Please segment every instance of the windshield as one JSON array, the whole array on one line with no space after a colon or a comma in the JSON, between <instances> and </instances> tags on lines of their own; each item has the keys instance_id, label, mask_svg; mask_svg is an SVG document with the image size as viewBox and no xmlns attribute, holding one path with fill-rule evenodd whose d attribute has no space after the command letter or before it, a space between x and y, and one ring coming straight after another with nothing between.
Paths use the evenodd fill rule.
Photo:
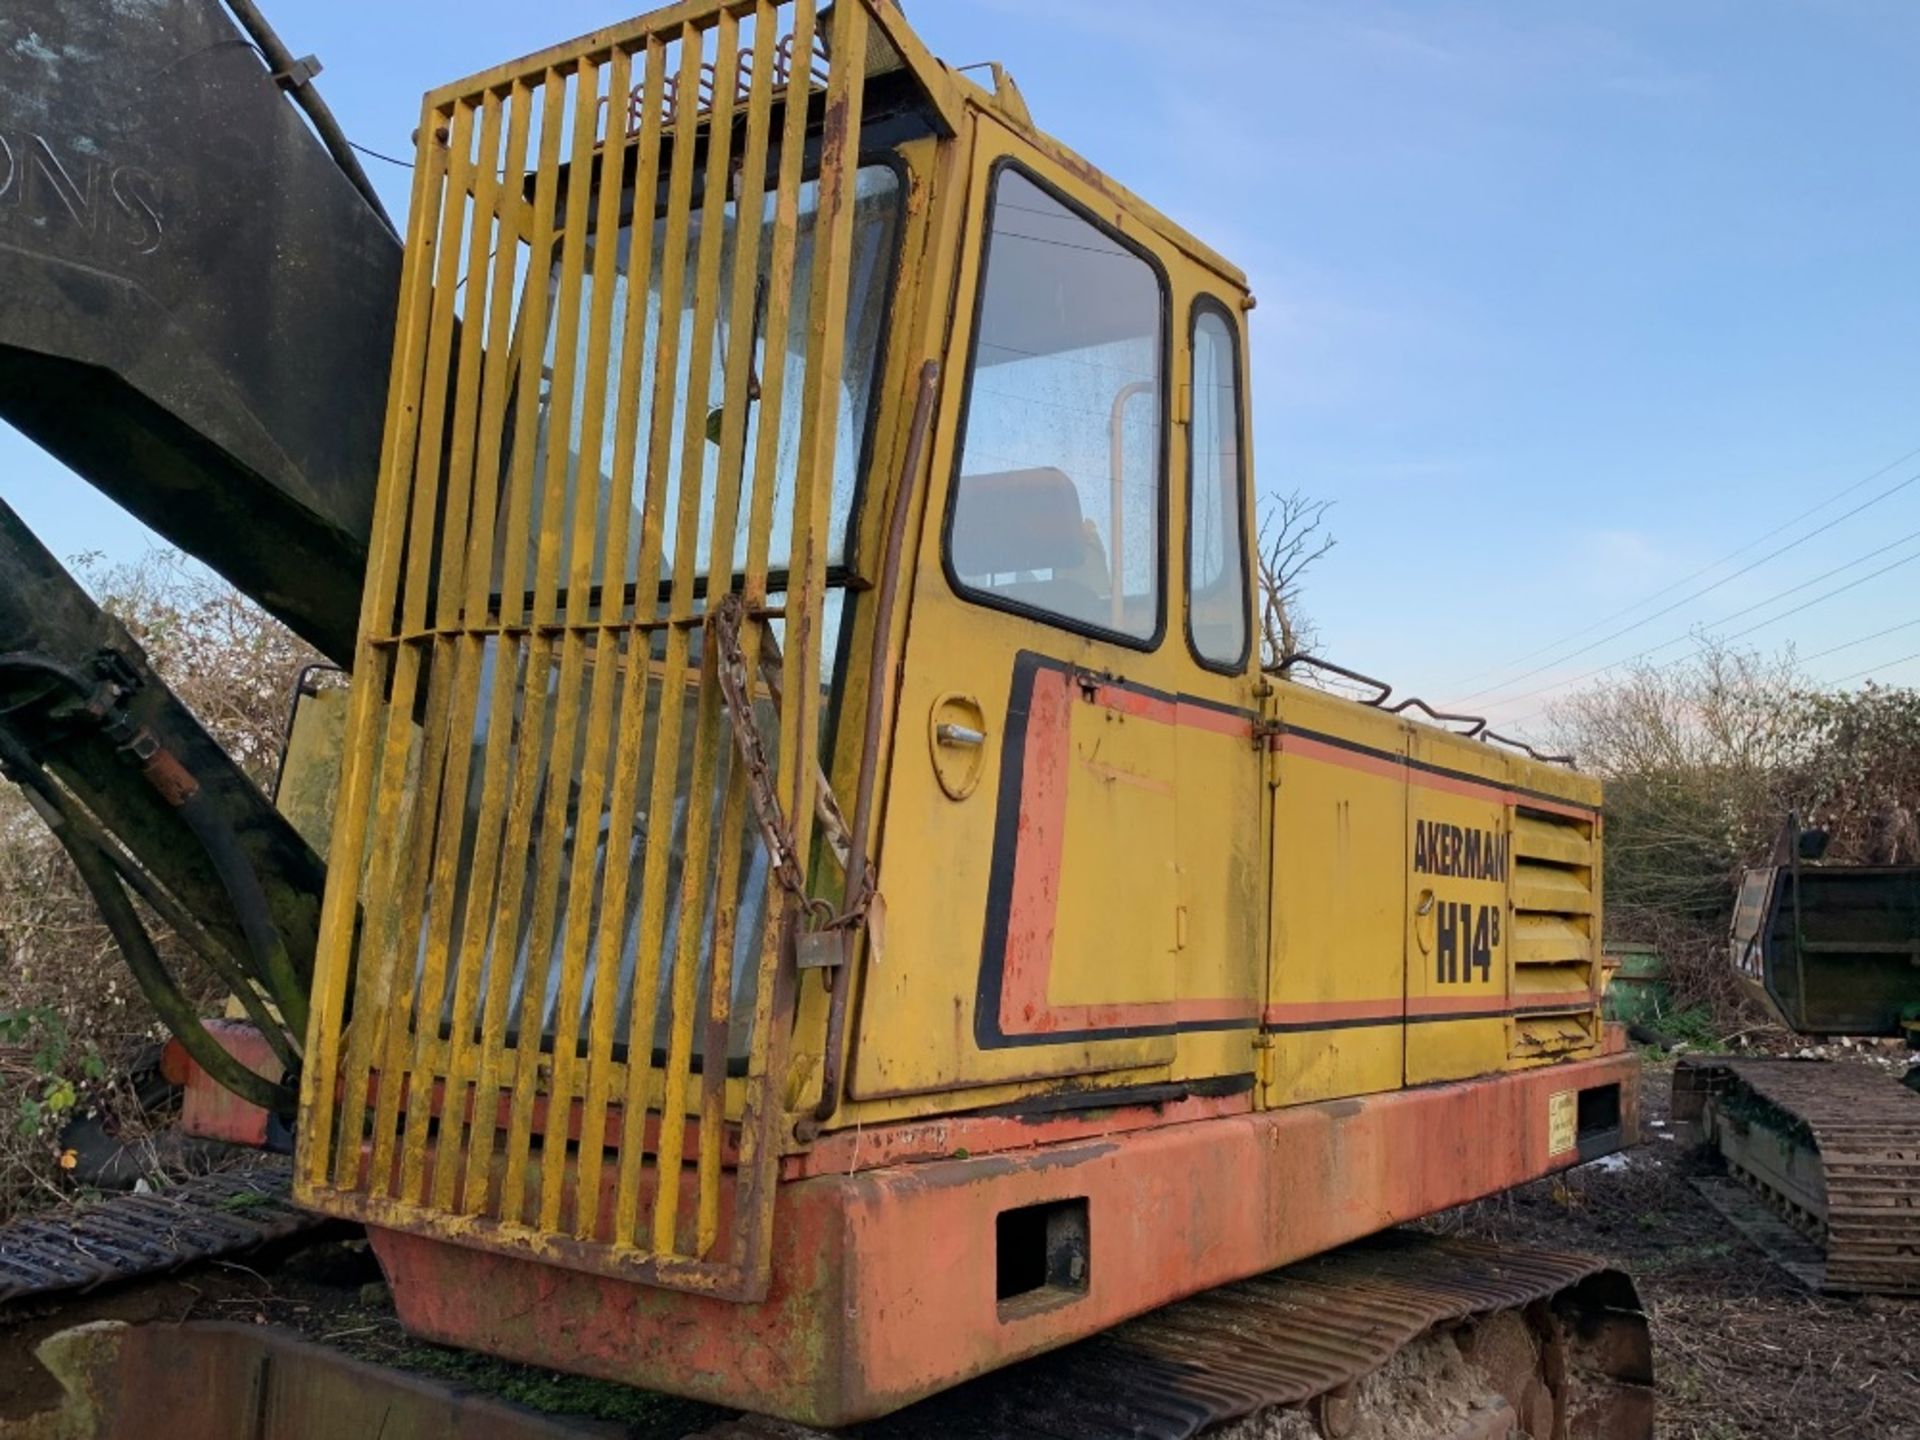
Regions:
<instances>
[{"instance_id":1,"label":"windshield","mask_svg":"<svg viewBox=\"0 0 1920 1440\"><path fill-rule=\"evenodd\" d=\"M894 168L874 163L857 172L844 359L837 416L829 566L844 567L888 297L888 281L899 228L901 185ZM568 449L565 512L555 527L540 513L545 497L535 494L526 575L535 573L533 550L543 532L561 537L560 575L571 572L570 546L584 468L596 512L595 535L606 535L610 504L632 505L622 579L630 583L643 533L639 512L645 501L646 444L635 446L634 477L615 477L614 426L622 383L617 360L597 382L588 373L588 327L581 324L572 363L579 376L562 434ZM679 491L687 404L698 404L707 415L696 555L703 578L710 557L718 477L720 420L740 204L729 199L718 219L724 228L710 367L697 382L689 375L701 231L716 218L698 207L692 213L681 286L681 323L665 476L670 497ZM785 402L778 417L778 462L768 569L778 578L788 565L793 482L800 448L818 183L810 180L801 188L788 334L773 341L786 347ZM651 434L663 275L654 264L644 314L638 434ZM621 356L629 308L628 269L633 237L630 223L618 231L611 357ZM557 337L550 321L546 341L535 473L542 475L556 427L550 401ZM754 311L757 332L765 323L775 201L767 194L754 218L762 229ZM670 580L678 539L678 501L664 505L662 584ZM593 383L607 385L600 435L583 435L588 393ZM591 312L597 236L591 236L582 287L581 314ZM734 535L733 565L736 576L746 564L747 517L743 508ZM763 408L749 400L746 455L755 455ZM768 336L756 333L753 374L765 374ZM665 218L654 221L654 256L664 249ZM500 589L505 554L495 553L494 590ZM560 270L557 254L546 283L556 293ZM591 568L596 588L605 581L598 553Z\"/></svg>"}]
</instances>

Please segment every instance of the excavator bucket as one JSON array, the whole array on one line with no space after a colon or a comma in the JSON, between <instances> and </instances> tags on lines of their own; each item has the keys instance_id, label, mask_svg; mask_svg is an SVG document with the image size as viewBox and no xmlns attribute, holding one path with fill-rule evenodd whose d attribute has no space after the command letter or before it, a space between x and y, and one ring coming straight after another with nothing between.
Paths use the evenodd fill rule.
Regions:
<instances>
[{"instance_id":1,"label":"excavator bucket","mask_svg":"<svg viewBox=\"0 0 1920 1440\"><path fill-rule=\"evenodd\" d=\"M858 151L871 1L681 5L431 93L422 116L383 465L330 873L323 923L296 1182L304 1202L338 1215L611 1275L746 1299L765 1290L794 941L828 847L815 844L828 594L848 470L846 406L867 384L900 207L892 171L862 171Z\"/></svg>"}]
</instances>

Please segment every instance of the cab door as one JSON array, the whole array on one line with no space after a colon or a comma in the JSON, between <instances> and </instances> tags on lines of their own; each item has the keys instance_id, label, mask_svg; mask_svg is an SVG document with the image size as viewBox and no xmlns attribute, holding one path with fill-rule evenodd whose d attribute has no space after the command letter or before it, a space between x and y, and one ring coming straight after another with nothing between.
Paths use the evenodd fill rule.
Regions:
<instances>
[{"instance_id":1,"label":"cab door","mask_svg":"<svg viewBox=\"0 0 1920 1440\"><path fill-rule=\"evenodd\" d=\"M1176 956L1179 942L1176 698L1169 679L1168 543L1169 303L1167 276L1147 248L1097 217L1095 194L1013 135L983 118L969 182L977 235L963 259L918 557L879 864L887 911L884 949L866 968L849 1088L857 1100L1095 1073L1117 1084L1164 1078L1175 1055Z\"/></svg>"}]
</instances>

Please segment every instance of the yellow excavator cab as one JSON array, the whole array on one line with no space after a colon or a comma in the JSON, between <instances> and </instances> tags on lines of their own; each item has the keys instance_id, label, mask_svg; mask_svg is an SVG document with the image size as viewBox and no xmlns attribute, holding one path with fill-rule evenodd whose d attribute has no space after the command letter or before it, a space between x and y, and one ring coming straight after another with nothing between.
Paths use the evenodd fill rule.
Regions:
<instances>
[{"instance_id":1,"label":"yellow excavator cab","mask_svg":"<svg viewBox=\"0 0 1920 1440\"><path fill-rule=\"evenodd\" d=\"M1599 787L1560 766L1263 672L1255 613L1246 277L1197 239L1037 129L1010 80L986 90L929 56L890 0L694 0L433 91L423 109L384 450L306 1051L295 1187L304 1204L369 1224L408 1326L441 1339L828 1424L862 1418L1154 1307L1597 1154L1633 1138L1632 1065L1599 1024Z\"/></svg>"}]
</instances>

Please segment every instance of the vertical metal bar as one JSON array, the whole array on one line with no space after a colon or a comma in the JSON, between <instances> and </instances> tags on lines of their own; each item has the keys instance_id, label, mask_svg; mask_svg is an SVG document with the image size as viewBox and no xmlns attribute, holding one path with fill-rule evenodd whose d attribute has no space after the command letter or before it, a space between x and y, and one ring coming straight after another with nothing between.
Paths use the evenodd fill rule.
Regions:
<instances>
[{"instance_id":1,"label":"vertical metal bar","mask_svg":"<svg viewBox=\"0 0 1920 1440\"><path fill-rule=\"evenodd\" d=\"M392 569L371 579L381 583L378 601L369 586L369 610L363 613L363 645L396 623L404 575L399 571L403 533L419 534L422 509L430 528L436 477L418 471L421 419L429 357L434 274L438 255L448 153L436 132L447 117L431 111L424 118L419 167L426 182L416 201L410 284L402 316L405 371L390 407L388 483L407 500L393 499L382 541L392 549L383 559ZM374 757L376 736L384 736L373 775L356 777L374 785L374 813L367 821L350 814L348 829L371 823L374 849L366 870L372 887L384 884L393 861L391 835L404 789L407 753L411 742L411 698L418 667L418 650L402 645L393 656L389 686L377 684L378 660L360 672L370 708L351 730L357 772ZM341 1140L334 1158L335 1184L352 1187L362 1163L359 1144L371 1065L391 1022L389 977L396 957L382 944L376 929L364 937L356 963L355 1014L342 1071ZM358 875L364 834L355 837L353 864L341 874ZM413 608L415 585L407 584L404 607ZM365 803L361 795L342 793L345 803Z\"/></svg>"},{"instance_id":2,"label":"vertical metal bar","mask_svg":"<svg viewBox=\"0 0 1920 1440\"><path fill-rule=\"evenodd\" d=\"M858 144L862 106L867 13L861 2L834 6L830 66L818 183L799 470L802 481L795 486L787 591L780 767L800 868L806 874L810 858L821 705L819 661L842 369ZM774 1119L771 1072L754 1079L750 1064L751 1101L760 1123L742 1127L741 1185L754 1191L753 1204L742 1204L737 1255L744 1269L751 1269L764 1252L771 1223L770 1152ZM762 994L781 988L765 982L785 967L780 948L802 919L791 897L783 899L781 924L769 927L762 957ZM767 1064L777 1051L779 1036L755 1037Z\"/></svg>"},{"instance_id":3,"label":"vertical metal bar","mask_svg":"<svg viewBox=\"0 0 1920 1440\"><path fill-rule=\"evenodd\" d=\"M908 439L893 494L875 602L863 720L860 734L861 756L850 835L846 888L847 903L858 904L871 882L870 857L875 787L891 691L893 618L898 595L907 522L931 427L941 366L937 360L927 360L922 367ZM828 1120L839 1103L853 975L843 970L836 978L829 1010L826 1042L821 1063L821 1094L812 1114L815 1122Z\"/></svg>"},{"instance_id":4,"label":"vertical metal bar","mask_svg":"<svg viewBox=\"0 0 1920 1440\"><path fill-rule=\"evenodd\" d=\"M778 12L776 0L759 0L753 15L753 49L747 87L747 130L735 208L735 238L715 517L708 571L710 577L733 574L745 455L746 425L755 352L759 262L774 70L779 56L774 41ZM699 927L687 925L684 917L696 914L694 879L712 888L713 922L710 939L709 986L702 1045L696 1257L707 1258L717 1238L732 976L732 946L737 906L735 890L688 865L681 904L684 934L698 939ZM697 762L689 793L709 811L715 782L720 711L718 688L704 673L695 747ZM723 854L737 858L743 833L739 821L728 827L724 810L717 838ZM697 964L698 950L684 945L679 965ZM751 710L728 718L732 725L753 725ZM715 867L722 880L734 870L723 861ZM714 595L715 579L709 578L709 598Z\"/></svg>"},{"instance_id":5,"label":"vertical metal bar","mask_svg":"<svg viewBox=\"0 0 1920 1440\"><path fill-rule=\"evenodd\" d=\"M711 832L713 775L719 740L716 726L718 693L713 646L704 643L697 704L706 723L695 726L695 748L684 798L682 897L671 984L671 1026L664 1078L653 1233L655 1254L674 1253L699 966L699 949L708 890L707 857ZM707 401L710 394L735 95L731 78L737 62L738 20L724 11L718 25L714 74L730 80L714 86L709 127L690 377L683 422L680 531L676 550L688 557L684 566L677 559L672 614L690 616L695 600L698 518L705 498ZM731 585L733 517L738 482L722 472L717 475L707 586L707 609ZM668 632L666 683L685 671L691 627L677 625Z\"/></svg>"},{"instance_id":6,"label":"vertical metal bar","mask_svg":"<svg viewBox=\"0 0 1920 1440\"><path fill-rule=\"evenodd\" d=\"M821 698L819 671L821 611L831 539L830 522L850 272L853 208L864 77L858 58L865 55L866 12L862 3L835 5L830 53L840 59L831 65L820 164L802 417L800 482L795 485L786 612L781 771L803 872L810 852Z\"/></svg>"},{"instance_id":7,"label":"vertical metal bar","mask_svg":"<svg viewBox=\"0 0 1920 1440\"><path fill-rule=\"evenodd\" d=\"M538 737L545 735L555 648L551 625L560 618L561 556L572 455L570 440L574 393L582 377L577 360L590 186L587 182L598 121L598 68L583 62L573 67L574 104L550 387L546 406L544 495L541 506L529 651L535 662L529 664L514 798L510 809L505 854L519 857L536 878L529 922L500 1213L509 1222L522 1216L524 1181L532 1142L531 1121L540 1061L558 872L580 697L560 676L551 739L544 754ZM502 886L501 913L519 907L521 885ZM543 794L560 798L544 808L557 827L542 823L536 842L533 831ZM557 69L549 93L564 104L566 86ZM594 508L575 497L591 531ZM565 1111L556 1117L564 1130Z\"/></svg>"},{"instance_id":8,"label":"vertical metal bar","mask_svg":"<svg viewBox=\"0 0 1920 1440\"><path fill-rule=\"evenodd\" d=\"M620 668L622 595L630 497L616 472L607 476L607 527L595 552L591 510L576 496L576 522L568 587L569 627L586 623L596 555L600 580L599 628L594 640L591 684L573 831L574 843L563 923L566 950L561 992L557 1003L552 1094L570 1108L580 1005L591 948L591 912L596 878L607 859L599 851L600 818L605 804L613 681ZM628 133L625 116L631 84L631 53L616 47L608 63L607 109L610 119L597 167L596 241L580 449L581 474L598 474L604 444L609 390L620 385L620 375L609 371ZM549 1232L558 1228L563 1166L550 1164L543 1168L540 1225ZM576 628L569 628L563 654L563 691L579 685L584 641ZM588 1154L601 1155L604 1123L592 1130L582 1129L579 1150L582 1184ZM589 1025L588 1081L603 1064L608 1041ZM576 1219L587 1202L583 1193L576 1197ZM610 598L615 619L607 619Z\"/></svg>"},{"instance_id":9,"label":"vertical metal bar","mask_svg":"<svg viewBox=\"0 0 1920 1440\"><path fill-rule=\"evenodd\" d=\"M424 906L415 892L406 913L427 912L419 1002L431 1009L415 1015L408 1116L402 1147L400 1197L421 1202L422 1169L428 1128L423 1087L445 1074L447 1045L439 1037L439 1010L447 976L454 881L445 856L460 845L469 762L474 686L468 678L467 636L453 634L460 618L470 557L475 501L476 418L480 407L481 363L486 350L489 259L499 193L500 97L491 91L482 97L478 159L468 162L465 183L471 183L459 359L455 383L434 622L435 638L429 723L444 749L435 809L437 832L419 843L416 866L433 874ZM443 1098L442 1134L457 1133L454 1105L460 1100L448 1076Z\"/></svg>"},{"instance_id":10,"label":"vertical metal bar","mask_svg":"<svg viewBox=\"0 0 1920 1440\"><path fill-rule=\"evenodd\" d=\"M409 504L417 404L404 403L424 364L425 346L419 327L430 299L431 257L437 218L429 199L436 176L432 165L419 163L415 170L409 216L409 236L386 413L382 464L360 620L355 669L361 678L352 691L336 823L329 852L331 874L358 877L367 836L373 768L366 744L381 719L383 652L373 642L392 603ZM299 1131L304 1154L296 1170L305 1186L325 1187L337 1159L350 1153L357 1162L365 1083L335 1117L335 1100L342 1034L359 899L356 882L330 886L324 903L317 947L315 994L311 1007ZM438 112L423 105L421 133L430 134ZM351 1183L351 1172L342 1166L340 1184Z\"/></svg>"},{"instance_id":11,"label":"vertical metal bar","mask_svg":"<svg viewBox=\"0 0 1920 1440\"><path fill-rule=\"evenodd\" d=\"M565 614L552 753L548 762L546 808L542 825L526 990L536 1036L540 1033L556 937L555 929L576 760L588 768L601 765L599 756L578 753L585 689L586 642L582 630L588 618L598 535L601 432L607 383L606 360L610 346L614 257L618 240L604 232L595 250L591 308L586 318L586 364L574 383L585 386L578 446L550 442L549 466L565 485L571 467L573 522L568 543ZM579 1031L578 1008L588 950L573 931L565 931L554 1025L545 1158L541 1171L540 1224L547 1231L557 1228ZM585 247L599 110L600 68L582 65L577 81L560 330L571 357L578 355ZM516 1146L522 1108L530 1117L530 1079L541 1051L538 1044L529 1049L523 1020L513 1142ZM598 826L574 826L576 848L597 846ZM565 506L545 516L548 535L557 547ZM557 361L554 414L559 413L561 363ZM570 430L574 388L568 387L566 424ZM588 792L578 791L582 821ZM616 194L616 224L618 180L601 185ZM522 1201L518 1189L509 1192L511 1205Z\"/></svg>"},{"instance_id":12,"label":"vertical metal bar","mask_svg":"<svg viewBox=\"0 0 1920 1440\"><path fill-rule=\"evenodd\" d=\"M375 1109L371 1188L384 1189L391 1185L394 1144L403 1088L412 1083L414 1092L407 1111L409 1128L426 1128L428 1097L404 1074L419 947L424 876L421 854L431 843L432 808L427 798L437 792L445 736L435 722L443 719L445 685L432 686L423 737L413 723L414 695L421 677L426 641L402 640L389 709L388 766L398 760L398 771L382 772L377 816L384 832L377 837L363 926L381 959L369 974L386 977L383 996L388 1017L379 1063L381 1080ZM473 106L460 101L441 140L450 155L439 234L415 469L416 484L401 623L403 636L417 636L426 626L437 518L442 509L441 475L464 224L472 170ZM424 753L416 775L410 776L408 761L418 736ZM380 854L382 843L391 847L391 857Z\"/></svg>"},{"instance_id":13,"label":"vertical metal bar","mask_svg":"<svg viewBox=\"0 0 1920 1440\"><path fill-rule=\"evenodd\" d=\"M614 704L614 680L624 684L615 735L624 738L613 764L599 919L593 941L597 961L590 1025L589 1077L582 1118L582 1136L603 1137L613 1080L613 1032L624 941L624 921L641 737L648 683L649 633L630 629L621 648L607 658L595 678L609 683L593 702L596 724L606 721ZM609 507L617 523L609 526L602 592L603 621L610 603L616 620L624 616L629 569L627 529L632 508L654 243L653 214L658 187L666 61L665 46L658 36L647 37L641 95L644 107L638 142L629 247L628 304L624 323L619 398L614 427L614 471L619 505ZM575 1218L577 1235L588 1239L598 1232L603 1146L581 1144ZM648 509L638 546L643 553L659 545L659 522L652 504ZM633 601L636 617L652 614L652 594L638 590ZM645 1065L629 1052L628 1063Z\"/></svg>"},{"instance_id":14,"label":"vertical metal bar","mask_svg":"<svg viewBox=\"0 0 1920 1440\"><path fill-rule=\"evenodd\" d=\"M677 770L683 675L668 667L661 675L649 785L648 826L644 853L639 947L632 989L626 1088L616 1200L617 1243L628 1241L637 1222L637 1196L644 1156L644 1125L650 1079L665 870L671 844L672 806ZM656 614L663 539L662 533L679 352L694 159L692 108L681 109L675 127L668 201L664 218L655 384L647 460L647 520L635 600L636 616ZM691 23L681 26L676 94L697 95L702 45L701 31ZM698 518L683 503L677 523L674 581L676 593L687 582L692 557L689 537ZM629 684L643 690L648 686L646 665L633 665Z\"/></svg>"},{"instance_id":15,"label":"vertical metal bar","mask_svg":"<svg viewBox=\"0 0 1920 1440\"><path fill-rule=\"evenodd\" d=\"M528 763L518 766L511 800L520 822L521 848L514 848L505 770L511 747L539 749L545 679L533 663L540 646L531 635L522 643L527 660L520 725L514 726L511 712L516 668L505 633L519 626L526 613L526 560L531 517L550 288L540 278L550 268L555 235L554 208L565 98L565 76L549 69L539 83L542 104L538 157L534 178L531 251L519 329L512 458L506 508L507 527L497 611L503 635L495 660L482 804L475 837L476 874L470 878L463 950L485 954L489 964L462 1209L475 1214L486 1205L497 1127L495 1119L511 979L517 956L517 919L522 887Z\"/></svg>"},{"instance_id":16,"label":"vertical metal bar","mask_svg":"<svg viewBox=\"0 0 1920 1440\"><path fill-rule=\"evenodd\" d=\"M773 511L780 480L779 442L786 397L788 334L791 321L808 111L809 61L805 61L786 97L782 120L778 178L774 187L761 397L754 456L743 601L749 614L766 605ZM771 1128L781 1119L774 1095L771 1031L786 1007L776 1003L774 977L781 958L782 907L771 895L764 911L756 961L759 970L752 1024L737 1176L736 1231L745 1239L763 1227L754 1212L759 1201L771 1212L771 1192L753 1177L778 1155ZM721 829L722 836L740 836L746 823L746 779L739 766L731 766ZM795 0L789 54L811 57L814 45L814 0ZM715 889L722 898L737 895L740 846L723 844ZM745 626L740 638L744 666L750 678L757 674L762 627ZM740 1260L747 1244L736 1243L734 1259ZM716 954L723 940L716 934Z\"/></svg>"},{"instance_id":17,"label":"vertical metal bar","mask_svg":"<svg viewBox=\"0 0 1920 1440\"><path fill-rule=\"evenodd\" d=\"M519 252L528 209L521 195L531 124L532 86L517 81L499 102L506 115L506 153L488 152L490 172L483 175L477 205L497 212L498 222L491 264L475 478L476 490L469 532L457 660L457 692L448 723L460 743L448 766L445 789L454 819L443 829L433 869L432 933L445 935L451 951L456 900L461 894L461 862L473 735L490 636L486 635L500 492L505 479L500 468L510 387L519 362L513 351L513 322ZM468 1092L478 1067L474 1034L484 940L470 929L476 894L485 896L491 888L495 857L476 848L466 890L468 923L460 933L451 1011L441 1140L435 1155L432 1204L439 1210L451 1209L462 1156L460 1117L470 1103L479 1119L479 1097ZM504 643L496 642L492 716L498 713ZM506 742L506 725L490 725L486 756ZM483 783L490 762L483 757Z\"/></svg>"}]
</instances>

